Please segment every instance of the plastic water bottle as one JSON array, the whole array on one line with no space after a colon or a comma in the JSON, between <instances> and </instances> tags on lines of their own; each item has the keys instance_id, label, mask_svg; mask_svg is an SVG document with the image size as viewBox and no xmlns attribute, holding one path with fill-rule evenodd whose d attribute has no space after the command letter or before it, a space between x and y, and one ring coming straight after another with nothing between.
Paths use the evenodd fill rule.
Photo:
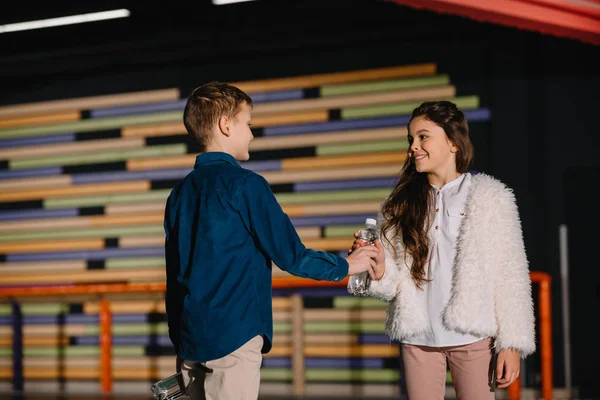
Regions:
<instances>
[{"instance_id":1,"label":"plastic water bottle","mask_svg":"<svg viewBox=\"0 0 600 400\"><path fill-rule=\"evenodd\" d=\"M370 277L368 272L363 272L355 275L351 275L348 282L347 289L349 293L355 296L365 297L369 295L369 291ZM357 239L368 241L369 245L374 245L375 240L379 239L376 227L376 220L372 218L367 218L365 222L365 226L359 231Z\"/></svg>"}]
</instances>

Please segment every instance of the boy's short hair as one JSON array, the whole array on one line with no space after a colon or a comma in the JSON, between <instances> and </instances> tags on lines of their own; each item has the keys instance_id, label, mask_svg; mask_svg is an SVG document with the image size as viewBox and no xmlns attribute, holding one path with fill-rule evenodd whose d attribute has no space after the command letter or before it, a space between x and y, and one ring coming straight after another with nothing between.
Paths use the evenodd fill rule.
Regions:
<instances>
[{"instance_id":1,"label":"boy's short hair","mask_svg":"<svg viewBox=\"0 0 600 400\"><path fill-rule=\"evenodd\" d=\"M242 105L245 103L252 107L252 100L245 92L234 86L225 83L213 81L202 85L193 90L189 96L185 107L183 119L187 131L195 140L198 144L202 152L205 151L206 146L211 137L211 133L214 127L222 116L226 116L229 118L235 118L241 110Z\"/></svg>"}]
</instances>

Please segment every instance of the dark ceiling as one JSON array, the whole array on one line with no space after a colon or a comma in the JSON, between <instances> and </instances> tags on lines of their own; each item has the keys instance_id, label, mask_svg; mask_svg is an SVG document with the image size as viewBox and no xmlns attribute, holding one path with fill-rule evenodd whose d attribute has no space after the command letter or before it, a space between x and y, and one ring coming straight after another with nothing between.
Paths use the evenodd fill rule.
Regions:
<instances>
[{"instance_id":1,"label":"dark ceiling","mask_svg":"<svg viewBox=\"0 0 600 400\"><path fill-rule=\"evenodd\" d=\"M376 40L392 43L396 41L427 38L435 39L437 34L472 35L478 31L479 23L459 17L446 16L442 18L436 13L418 10L379 0L293 0L262 0L215 7L209 0L190 2L164 2L158 3L110 0L97 7L86 2L39 3L48 5L35 8L28 2L21 2L11 9L0 12L0 22L5 23L121 8L127 8L132 12L129 18L19 32L0 34L0 72L5 78L9 76L17 77L50 75L59 71L74 70L85 65L98 66L110 60L112 66L149 63L153 65L198 62L216 57L233 60L244 54L270 55L286 54L297 48L319 48L361 44L367 44Z\"/></svg>"}]
</instances>

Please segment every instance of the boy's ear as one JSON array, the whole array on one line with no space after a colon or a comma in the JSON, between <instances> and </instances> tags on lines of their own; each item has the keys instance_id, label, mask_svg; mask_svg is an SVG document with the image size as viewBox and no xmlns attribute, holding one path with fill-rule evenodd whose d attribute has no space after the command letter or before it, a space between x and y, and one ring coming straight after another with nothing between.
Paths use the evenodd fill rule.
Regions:
<instances>
[{"instance_id":1,"label":"boy's ear","mask_svg":"<svg viewBox=\"0 0 600 400\"><path fill-rule=\"evenodd\" d=\"M226 136L230 136L229 122L229 118L227 116L223 116L219 118L218 123L219 128L220 132Z\"/></svg>"}]
</instances>

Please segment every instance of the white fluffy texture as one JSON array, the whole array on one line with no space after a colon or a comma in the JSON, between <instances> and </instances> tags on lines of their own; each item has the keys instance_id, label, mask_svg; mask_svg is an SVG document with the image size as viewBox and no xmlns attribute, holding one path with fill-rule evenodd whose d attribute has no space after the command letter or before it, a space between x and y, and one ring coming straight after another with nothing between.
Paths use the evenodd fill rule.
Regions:
<instances>
[{"instance_id":1,"label":"white fluffy texture","mask_svg":"<svg viewBox=\"0 0 600 400\"><path fill-rule=\"evenodd\" d=\"M502 183L493 177L481 173L473 176L471 188L467 201L465 217L459 231L456 256L453 265L453 282L451 296L443 314L443 323L448 329L477 336L490 336L495 338L496 352L510 348L519 350L523 358L535 351L535 327L531 284L518 211L513 192ZM386 253L386 271L381 281L371 281L370 292L372 296L389 302L386 324L387 333L393 339L401 341L427 329L427 312L414 297L418 290L409 273L411 261L409 256L405 260L401 240L395 241L398 257L394 259L393 252L386 248L386 241L382 240Z\"/></svg>"}]
</instances>

